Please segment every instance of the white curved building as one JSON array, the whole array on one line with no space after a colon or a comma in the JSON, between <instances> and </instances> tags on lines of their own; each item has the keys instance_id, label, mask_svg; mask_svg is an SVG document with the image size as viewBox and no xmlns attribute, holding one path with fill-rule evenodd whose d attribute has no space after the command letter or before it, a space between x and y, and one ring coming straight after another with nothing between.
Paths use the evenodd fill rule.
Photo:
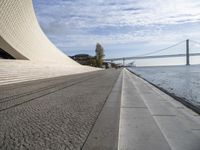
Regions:
<instances>
[{"instance_id":1,"label":"white curved building","mask_svg":"<svg viewBox=\"0 0 200 150\"><path fill-rule=\"evenodd\" d=\"M0 60L1 70L5 67L2 66L11 67L15 72L15 77L18 73L20 78L20 72L21 70L29 72L34 67L32 66L37 66L38 70L35 70L35 75L37 80L37 71L45 71L46 68L48 68L48 74L50 70L52 70L52 74L56 74L49 77L67 74L79 73L97 70L94 68L81 66L81 65L74 61L59 50L52 44L43 32L40 27L35 14L32 2L32 0L0 0L0 51L6 53L16 60ZM5 80L1 72L0 74L0 84L4 82ZM9 79L10 70L5 74L6 68L3 74L8 76ZM57 73L54 72L56 67ZM20 70L16 70L19 66ZM27 67L23 67L24 64ZM41 74L39 78L42 78ZM44 77L46 76L44 72Z\"/></svg>"}]
</instances>

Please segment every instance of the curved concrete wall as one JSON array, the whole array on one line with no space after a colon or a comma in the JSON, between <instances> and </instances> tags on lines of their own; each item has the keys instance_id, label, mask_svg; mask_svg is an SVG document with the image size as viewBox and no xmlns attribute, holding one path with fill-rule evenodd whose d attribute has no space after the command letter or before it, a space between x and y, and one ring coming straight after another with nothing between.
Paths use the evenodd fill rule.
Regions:
<instances>
[{"instance_id":1,"label":"curved concrete wall","mask_svg":"<svg viewBox=\"0 0 200 150\"><path fill-rule=\"evenodd\" d=\"M50 42L41 29L36 18L32 2L32 0L0 0L0 48L4 50L15 58L18 59L27 59L33 61L41 62L45 61L48 62L65 63L68 65L80 65L74 61L59 50Z\"/></svg>"}]
</instances>

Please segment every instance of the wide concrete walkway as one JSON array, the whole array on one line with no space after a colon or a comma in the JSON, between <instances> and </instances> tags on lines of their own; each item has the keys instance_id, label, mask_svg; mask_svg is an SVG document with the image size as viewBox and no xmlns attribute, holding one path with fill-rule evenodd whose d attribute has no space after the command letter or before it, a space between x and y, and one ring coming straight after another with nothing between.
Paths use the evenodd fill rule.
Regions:
<instances>
[{"instance_id":1,"label":"wide concrete walkway","mask_svg":"<svg viewBox=\"0 0 200 150\"><path fill-rule=\"evenodd\" d=\"M102 71L76 75L66 76L50 79L33 81L15 84L0 86L0 150L66 150L79 150L84 144L102 109L116 82L121 71L113 69L113 70Z\"/></svg>"},{"instance_id":2,"label":"wide concrete walkway","mask_svg":"<svg viewBox=\"0 0 200 150\"><path fill-rule=\"evenodd\" d=\"M118 79L110 95L87 140L83 148L85 150L117 150L115 149L124 150L200 150L200 116L189 109L169 96L154 87L145 81L139 78L125 69L124 69Z\"/></svg>"},{"instance_id":3,"label":"wide concrete walkway","mask_svg":"<svg viewBox=\"0 0 200 150\"><path fill-rule=\"evenodd\" d=\"M123 80L121 102L120 120L119 137L118 148L121 150L172 150L200 150L200 116L188 109L184 106L170 97L154 87L143 80L137 77L125 69L123 72Z\"/></svg>"},{"instance_id":4,"label":"wide concrete walkway","mask_svg":"<svg viewBox=\"0 0 200 150\"><path fill-rule=\"evenodd\" d=\"M49 149L58 150L62 149L77 150L81 149L88 150L182 150L200 150L200 116L145 81L139 78L125 69L121 70L110 69L110 70L54 78L0 86L0 149L16 150L21 149L37 149L44 150Z\"/></svg>"}]
</instances>

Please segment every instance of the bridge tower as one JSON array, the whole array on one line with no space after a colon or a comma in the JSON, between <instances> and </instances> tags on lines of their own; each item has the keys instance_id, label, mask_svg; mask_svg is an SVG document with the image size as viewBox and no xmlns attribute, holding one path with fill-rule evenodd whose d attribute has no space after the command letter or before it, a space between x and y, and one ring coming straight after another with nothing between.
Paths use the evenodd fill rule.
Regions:
<instances>
[{"instance_id":1,"label":"bridge tower","mask_svg":"<svg viewBox=\"0 0 200 150\"><path fill-rule=\"evenodd\" d=\"M125 58L123 58L123 66L125 66Z\"/></svg>"},{"instance_id":2,"label":"bridge tower","mask_svg":"<svg viewBox=\"0 0 200 150\"><path fill-rule=\"evenodd\" d=\"M189 66L190 64L190 59L189 46L189 39L187 39L186 42L186 65Z\"/></svg>"}]
</instances>

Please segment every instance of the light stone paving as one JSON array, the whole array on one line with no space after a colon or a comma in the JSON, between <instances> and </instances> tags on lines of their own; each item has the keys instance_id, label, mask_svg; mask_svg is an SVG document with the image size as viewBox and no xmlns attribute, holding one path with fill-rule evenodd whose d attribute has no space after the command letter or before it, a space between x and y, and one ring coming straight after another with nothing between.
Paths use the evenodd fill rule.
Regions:
<instances>
[{"instance_id":1,"label":"light stone paving","mask_svg":"<svg viewBox=\"0 0 200 150\"><path fill-rule=\"evenodd\" d=\"M118 139L119 123L121 98L122 84L122 71L116 83L113 88L111 93L108 98L96 122L83 147L83 150L116 150L118 147Z\"/></svg>"},{"instance_id":2,"label":"light stone paving","mask_svg":"<svg viewBox=\"0 0 200 150\"><path fill-rule=\"evenodd\" d=\"M186 150L200 150L200 133L199 135L200 127L200 116L187 108L183 105L143 80L124 69L123 85L122 94L122 99L120 119L119 141L118 148L121 150L153 150L157 149Z\"/></svg>"},{"instance_id":3,"label":"light stone paving","mask_svg":"<svg viewBox=\"0 0 200 150\"><path fill-rule=\"evenodd\" d=\"M118 149L125 150L199 150L200 146L200 116L150 84L124 69L119 77L120 70L111 69L111 70L72 75L54 78L0 86L0 149L54 149L67 149L102 150Z\"/></svg>"},{"instance_id":4,"label":"light stone paving","mask_svg":"<svg viewBox=\"0 0 200 150\"><path fill-rule=\"evenodd\" d=\"M140 94L136 89L129 76L129 71L128 73L125 69L124 71L123 78L123 86L122 91L121 106L120 119L119 138L118 149L121 150L147 150L145 149L152 150L170 150L170 147L162 133L161 133L159 128L151 115L148 109L148 108L142 99Z\"/></svg>"},{"instance_id":5,"label":"light stone paving","mask_svg":"<svg viewBox=\"0 0 200 150\"><path fill-rule=\"evenodd\" d=\"M108 71L92 72L92 73L69 76L30 82L10 85L0 87L0 95L3 95L0 99L0 107L1 105L0 114L0 150L21 150L25 149L34 150L80 150L97 119L97 118L103 107L119 75L120 70L110 70Z\"/></svg>"}]
</instances>

